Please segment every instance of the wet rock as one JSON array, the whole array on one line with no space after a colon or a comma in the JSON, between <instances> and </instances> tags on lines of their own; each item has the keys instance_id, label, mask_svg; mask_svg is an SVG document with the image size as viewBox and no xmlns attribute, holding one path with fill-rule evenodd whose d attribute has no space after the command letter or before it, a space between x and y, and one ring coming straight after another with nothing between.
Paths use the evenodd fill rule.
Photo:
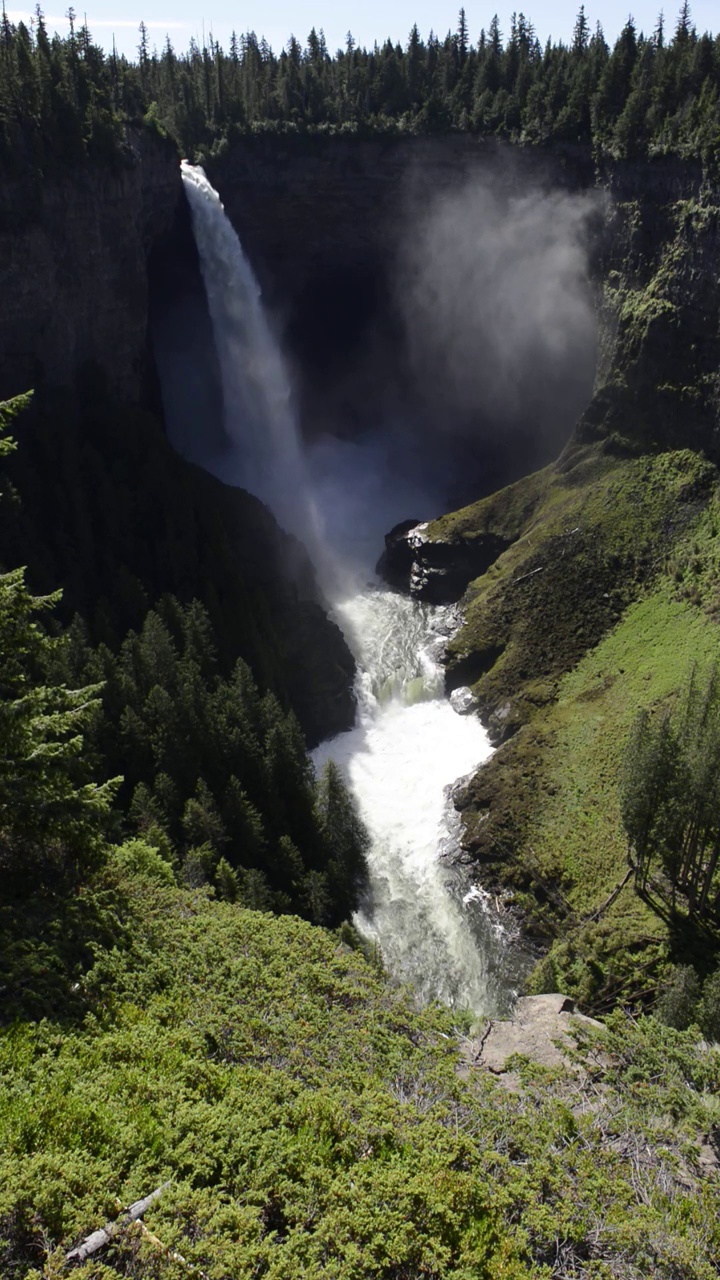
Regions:
<instances>
[{"instance_id":1,"label":"wet rock","mask_svg":"<svg viewBox=\"0 0 720 1280\"><path fill-rule=\"evenodd\" d=\"M385 549L376 566L377 573L391 586L406 593L410 588L410 577L413 567L415 555L414 543L410 542L410 534L428 527L417 519L406 519L393 527L385 537Z\"/></svg>"},{"instance_id":2,"label":"wet rock","mask_svg":"<svg viewBox=\"0 0 720 1280\"><path fill-rule=\"evenodd\" d=\"M515 734L523 722L522 709L511 700L507 700L494 710L488 718L487 723L488 733L493 746L498 747Z\"/></svg>"},{"instance_id":3,"label":"wet rock","mask_svg":"<svg viewBox=\"0 0 720 1280\"><path fill-rule=\"evenodd\" d=\"M414 597L437 605L456 604L472 580L482 575L511 543L495 534L481 534L468 539L456 538L449 542L427 536L428 523L406 520L397 525L386 535L384 552L377 566L377 572L391 585L400 590L408 591Z\"/></svg>"},{"instance_id":4,"label":"wet rock","mask_svg":"<svg viewBox=\"0 0 720 1280\"><path fill-rule=\"evenodd\" d=\"M470 688L466 687L461 687L454 690L450 695L449 702L458 715L468 715L477 711L478 707L478 701Z\"/></svg>"},{"instance_id":5,"label":"wet rock","mask_svg":"<svg viewBox=\"0 0 720 1280\"><path fill-rule=\"evenodd\" d=\"M429 538L425 532L426 526L420 526L408 534L408 542L414 553L414 561L410 576L410 592L414 597L436 604L456 603L464 593L470 582L484 574L511 543L493 534L481 534L468 539L458 538L448 541Z\"/></svg>"}]
</instances>

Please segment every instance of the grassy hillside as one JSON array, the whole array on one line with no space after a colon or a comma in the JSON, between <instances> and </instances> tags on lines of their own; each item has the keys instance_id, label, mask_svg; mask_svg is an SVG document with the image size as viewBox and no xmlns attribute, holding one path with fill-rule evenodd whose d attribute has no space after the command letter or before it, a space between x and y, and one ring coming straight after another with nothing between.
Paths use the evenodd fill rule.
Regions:
<instances>
[{"instance_id":1,"label":"grassy hillside","mask_svg":"<svg viewBox=\"0 0 720 1280\"><path fill-rule=\"evenodd\" d=\"M694 667L706 672L718 654L720 526L716 468L688 449L638 457L616 456L605 444L570 449L558 464L433 525L430 534L450 541L495 535L513 543L484 576L471 585L464 600L465 624L451 644L447 662L451 681L472 680L494 735L505 743L467 789L463 801L467 845L492 879L510 889L534 931L552 947L534 977L535 990L568 990L595 1009L608 1009L614 1000L654 994L668 960L692 960L707 969L717 948L714 935L691 937L681 914L669 921L660 900L640 901L629 883L599 919L592 919L628 870L627 843L620 818L618 784L628 731L639 709L667 706L686 688Z\"/></svg>"},{"instance_id":2,"label":"grassy hillside","mask_svg":"<svg viewBox=\"0 0 720 1280\"><path fill-rule=\"evenodd\" d=\"M73 1271L79 1280L117 1277L317 1277L339 1280L548 1276L612 1276L712 1277L720 1254L718 1180L704 1178L700 1145L717 1117L720 1051L698 1053L691 1036L622 1019L606 1032L604 1057L587 1044L579 1074L519 1066L523 1091L510 1093L481 1071L458 1076L459 1048L447 1011L418 1009L333 935L295 919L273 917L213 901L206 891L178 890L168 864L138 841L116 852L91 894L116 921L117 945L98 951L93 967L79 979L85 1014L76 1024L17 1023L0 1037L0 1272L10 1280L66 1275L65 1253L92 1230L118 1218L120 1209L170 1179L170 1185L145 1216L146 1228L125 1228L110 1247Z\"/></svg>"}]
</instances>

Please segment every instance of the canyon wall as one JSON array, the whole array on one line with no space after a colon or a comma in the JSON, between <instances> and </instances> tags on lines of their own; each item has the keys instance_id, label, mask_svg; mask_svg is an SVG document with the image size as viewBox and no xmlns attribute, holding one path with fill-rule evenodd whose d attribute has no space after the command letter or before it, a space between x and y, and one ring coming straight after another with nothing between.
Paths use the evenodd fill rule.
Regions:
<instances>
[{"instance_id":1,"label":"canyon wall","mask_svg":"<svg viewBox=\"0 0 720 1280\"><path fill-rule=\"evenodd\" d=\"M716 185L705 177L700 164L669 157L642 164L607 165L598 176L609 196L599 274L600 349L595 396L574 437L581 444L601 436L613 441L620 447L631 445L645 449L691 447L717 460L720 455L720 197Z\"/></svg>"},{"instance_id":2,"label":"canyon wall","mask_svg":"<svg viewBox=\"0 0 720 1280\"><path fill-rule=\"evenodd\" d=\"M507 191L544 187L577 192L597 188L607 193L603 227L595 227L591 248L600 322L596 404L585 421L588 431L602 423L615 431L623 403L645 397L657 362L673 364L664 383L677 389L701 382L704 424L715 400L710 386L718 342L718 232L714 206L698 165L672 158L595 167L587 149L569 147L548 152L458 134L445 137L248 136L235 139L205 164L262 282L265 296L287 338L301 383L322 383L322 395L332 402L334 380L349 390L349 353L362 356L366 329L391 340L388 366L401 346L391 272L401 245L411 234L420 212L439 191L448 193L488 174ZM154 133L139 129L114 164L78 166L71 173L46 179L34 172L0 175L0 259L3 265L3 307L0 316L0 397L34 386L72 386L79 369L89 360L102 368L113 389L129 402L145 402L154 393L148 334L152 259L164 256L165 277L187 270L188 246L177 228L185 216L175 146ZM378 367L378 341L365 369L356 370L357 386ZM698 396L687 401L688 415L697 410ZM319 411L321 397L316 385L312 402ZM665 388L663 405L674 397Z\"/></svg>"},{"instance_id":3,"label":"canyon wall","mask_svg":"<svg viewBox=\"0 0 720 1280\"><path fill-rule=\"evenodd\" d=\"M582 390L543 454L524 457L533 450L503 450L485 407L481 379L475 395L456 398L453 377L441 376L452 341L429 342L421 357L412 345L421 328L410 304L413 290L432 255L423 242L423 231L440 198L450 201L471 189L491 189L499 199L520 198L534 190L578 192L593 184L590 155L580 148L543 152L461 134L442 136L238 136L206 166L252 261L294 370L305 435L328 432L353 436L406 423L421 440L422 451L429 454L438 422L451 437L460 458L458 470L486 488L497 487L517 465L526 470L554 456L588 398L592 383L592 356Z\"/></svg>"},{"instance_id":4,"label":"canyon wall","mask_svg":"<svg viewBox=\"0 0 720 1280\"><path fill-rule=\"evenodd\" d=\"M71 387L81 366L90 361L102 368L113 391L129 402L140 402L147 391L150 368L148 357L148 257L152 247L170 233L182 192L174 144L149 131L135 131L113 163L89 163L46 178L35 170L0 174L0 258L3 281L3 304L0 313L0 397L7 397L33 387Z\"/></svg>"},{"instance_id":5,"label":"canyon wall","mask_svg":"<svg viewBox=\"0 0 720 1280\"><path fill-rule=\"evenodd\" d=\"M307 556L254 497L224 485L175 454L162 432L162 403L151 334L153 315L189 292L194 295L199 355L212 379L213 351L200 275L174 145L151 131L130 132L123 153L104 163L90 163L44 177L28 167L0 175L0 400L33 388L35 401L12 428L19 446L8 466L19 500L0 503L0 554L4 568L26 563L31 587L41 593L62 587L65 618L81 613L93 639L116 645L129 627L141 627L146 610L166 593L205 601L226 669L241 655L250 663L260 684L274 688L295 710L311 744L354 722L353 659L338 627L329 620ZM198 430L221 430L221 424L198 422Z\"/></svg>"},{"instance_id":6,"label":"canyon wall","mask_svg":"<svg viewBox=\"0 0 720 1280\"><path fill-rule=\"evenodd\" d=\"M698 163L665 156L642 162L594 162L587 148L528 149L469 136L361 138L259 136L237 139L207 166L293 348L317 371L326 402L332 397L338 350L361 347L364 323L395 339L393 360L399 349L391 276L401 244L411 235L421 211L438 192L451 193L471 181L492 180L511 194L539 188L599 193L588 253L600 325L595 397L581 427L582 439L600 432L636 435L646 445L680 441L714 451L717 426L717 369L720 362L720 265L717 196ZM388 372L374 352L368 370Z\"/></svg>"},{"instance_id":7,"label":"canyon wall","mask_svg":"<svg viewBox=\"0 0 720 1280\"><path fill-rule=\"evenodd\" d=\"M258 274L276 323L286 338L304 408L305 430L361 430L397 409L422 415L422 397L404 357L404 339L392 274L400 247L413 235L414 219L439 191L450 192L489 174L508 193L543 188L606 193L593 226L589 257L600 325L596 387L565 454L596 440L617 454L686 444L715 458L718 448L718 369L720 365L720 251L717 199L698 166L673 159L595 167L587 150L515 148L470 136L357 138L254 135L236 139L206 165ZM174 147L153 133L139 130L115 165L89 165L45 180L33 173L4 175L0 188L0 258L3 275L3 307L0 316L0 397L34 386L40 393L74 386L88 363L98 369L115 401L162 412L149 330L153 305L174 307L184 288L198 297L198 276ZM53 509L59 429L42 422L24 449L37 511ZM83 427L83 445L142 464L144 424L101 431ZM280 627L286 638L298 633L292 600L313 595L306 572L289 571L296 555L277 546L270 559L289 566ZM347 681L352 665L332 634L332 669L344 671L331 696L336 708L327 721L335 729L353 715ZM75 533L68 532L65 563L57 548L64 544L48 526L46 559L58 581L71 578ZM477 494L504 482L507 459L484 473L475 458L464 472ZM314 738L323 727L307 710L319 685L320 662L294 697ZM510 461L520 475L537 465L537 457L515 448ZM558 428L556 454L571 432L572 422ZM472 439L475 424L471 413L461 428ZM250 579L259 556L243 557ZM295 668L295 645L284 666ZM154 464L165 469L158 444ZM166 589L177 589L172 573Z\"/></svg>"},{"instance_id":8,"label":"canyon wall","mask_svg":"<svg viewBox=\"0 0 720 1280\"><path fill-rule=\"evenodd\" d=\"M577 190L592 183L593 172L589 154L584 148L559 148L551 153L464 134L441 136L389 136L257 135L236 138L206 164L208 175L221 193L226 209L264 284L282 297L296 294L327 272L387 266L403 236L410 233L417 210L439 192L450 193L472 178L492 172L507 190L521 190L531 182Z\"/></svg>"},{"instance_id":9,"label":"canyon wall","mask_svg":"<svg viewBox=\"0 0 720 1280\"><path fill-rule=\"evenodd\" d=\"M665 156L642 162L595 161L585 147L525 148L469 136L356 138L255 135L236 139L206 165L254 265L294 365L306 433L329 429L355 433L403 414L419 424L434 415L446 432L445 448L480 440L479 451L462 458L462 467L473 475L475 497L554 458L568 439L581 413L577 442L606 436L645 448L684 443L715 455L718 417L717 372L720 348L717 198L698 163ZM474 412L458 411L447 394L428 410L433 388L419 379L407 353L407 326L398 306L397 264L433 198L489 182L509 196L537 190L592 194L594 213L588 228L588 262L598 323L596 380L580 378L569 409L559 404L556 425L552 421L552 396L539 447L532 446L532 407L521 440L502 452L480 394ZM500 456L496 466L482 464L483 439Z\"/></svg>"}]
</instances>

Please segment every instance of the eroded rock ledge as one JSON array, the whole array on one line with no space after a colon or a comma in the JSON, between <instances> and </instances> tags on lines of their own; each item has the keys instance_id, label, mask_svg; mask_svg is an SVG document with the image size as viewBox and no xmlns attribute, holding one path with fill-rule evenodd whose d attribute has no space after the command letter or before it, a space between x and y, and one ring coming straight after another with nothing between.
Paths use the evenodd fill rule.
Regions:
<instances>
[{"instance_id":1,"label":"eroded rock ledge","mask_svg":"<svg viewBox=\"0 0 720 1280\"><path fill-rule=\"evenodd\" d=\"M377 565L377 572L394 588L408 592L415 598L439 605L457 602L474 579L483 575L512 542L492 532L446 541L428 535L428 523L410 519L400 522L385 536L385 549Z\"/></svg>"}]
</instances>

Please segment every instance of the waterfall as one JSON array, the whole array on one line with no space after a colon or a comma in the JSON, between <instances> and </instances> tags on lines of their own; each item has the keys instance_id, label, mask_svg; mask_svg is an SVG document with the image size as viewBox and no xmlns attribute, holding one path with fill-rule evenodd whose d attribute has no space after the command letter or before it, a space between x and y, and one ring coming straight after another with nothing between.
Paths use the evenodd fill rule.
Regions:
<instances>
[{"instance_id":1,"label":"waterfall","mask_svg":"<svg viewBox=\"0 0 720 1280\"><path fill-rule=\"evenodd\" d=\"M222 472L222 478L237 483L265 501L285 528L311 544L316 541L315 516L310 499L290 381L280 348L273 335L262 303L260 287L217 193L200 168L181 161L181 173L190 209L221 371L225 430L234 447L231 456L213 460L213 469Z\"/></svg>"},{"instance_id":2,"label":"waterfall","mask_svg":"<svg viewBox=\"0 0 720 1280\"><path fill-rule=\"evenodd\" d=\"M336 616L358 661L358 718L354 729L322 744L313 754L317 768L332 757L345 772L371 836L369 888L356 924L365 937L377 942L390 975L413 984L422 999L437 998L484 1013L506 1011L523 966L483 891L468 888L444 857L457 849L458 818L448 793L453 782L477 768L492 750L477 716L458 716L444 696L439 654L449 629L446 613L403 597L381 584L370 567L377 557L379 533L416 508L418 498L383 462L382 445L328 440L308 453L300 441L290 383L281 353L265 315L258 284L218 196L201 170L183 162L182 174L188 196L221 370L226 432L234 444L230 455L211 464L223 480L243 485L267 502L282 525L304 538L321 572Z\"/></svg>"}]
</instances>

